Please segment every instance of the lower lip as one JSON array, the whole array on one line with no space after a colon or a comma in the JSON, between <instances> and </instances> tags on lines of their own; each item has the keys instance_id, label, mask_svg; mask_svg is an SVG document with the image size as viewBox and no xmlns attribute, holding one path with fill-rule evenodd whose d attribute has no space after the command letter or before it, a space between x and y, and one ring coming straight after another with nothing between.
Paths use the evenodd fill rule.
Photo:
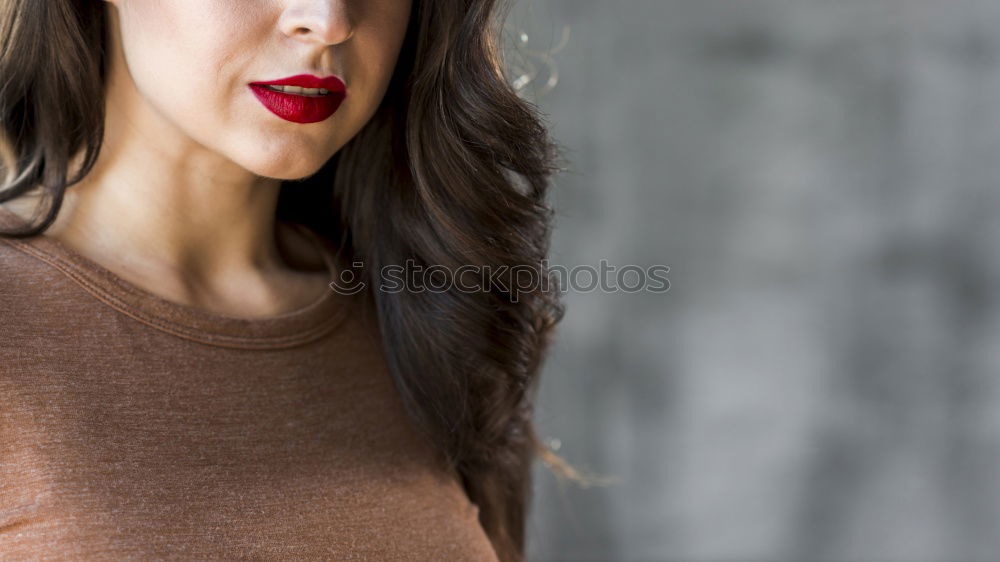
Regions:
<instances>
[{"instance_id":1,"label":"lower lip","mask_svg":"<svg viewBox=\"0 0 1000 562\"><path fill-rule=\"evenodd\" d=\"M325 95L317 96L308 96L279 92L261 85L250 84L251 89L258 100L272 113L287 121L304 124L324 121L335 113L344 99L346 94L339 92L331 92Z\"/></svg>"}]
</instances>

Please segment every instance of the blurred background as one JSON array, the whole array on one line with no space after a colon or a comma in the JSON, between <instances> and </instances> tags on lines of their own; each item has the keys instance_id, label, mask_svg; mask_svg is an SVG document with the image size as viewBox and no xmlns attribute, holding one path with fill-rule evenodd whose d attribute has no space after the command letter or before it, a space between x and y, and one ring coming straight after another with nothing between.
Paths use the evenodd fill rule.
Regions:
<instances>
[{"instance_id":1,"label":"blurred background","mask_svg":"<svg viewBox=\"0 0 1000 562\"><path fill-rule=\"evenodd\" d=\"M551 263L562 265L670 266L668 293L566 292L567 312L542 377L537 419L541 433L575 466L618 481L586 489L561 482L539 462L529 530L529 561L1000 561L1000 249L1000 19L1000 1L987 0L521 0L508 19L509 39L541 72L523 91L545 114L569 161L551 196L558 211ZM546 73L559 71L554 88Z\"/></svg>"}]
</instances>

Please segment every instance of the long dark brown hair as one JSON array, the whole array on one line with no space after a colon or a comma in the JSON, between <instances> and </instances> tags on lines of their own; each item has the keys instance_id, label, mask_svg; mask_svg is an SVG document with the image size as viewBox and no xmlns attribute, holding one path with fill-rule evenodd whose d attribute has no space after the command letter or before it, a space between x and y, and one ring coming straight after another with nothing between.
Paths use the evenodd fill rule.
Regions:
<instances>
[{"instance_id":1,"label":"long dark brown hair","mask_svg":"<svg viewBox=\"0 0 1000 562\"><path fill-rule=\"evenodd\" d=\"M520 292L508 283L489 283L479 291L415 292L379 292L375 273L390 265L441 265L451 272L463 264L535 271L537 281L548 274L543 262L548 253L553 211L545 201L550 178L557 170L558 152L535 106L519 97L506 78L501 53L502 24L508 7L503 0L414 0L411 21L388 92L374 118L313 177L282 185L277 218L307 225L338 244L342 266L361 262L377 315L388 365L408 412L420 430L437 446L480 511L480 522L503 562L524 559L525 525L531 494L531 462L538 456L561 476L587 481L540 441L531 422L539 371L563 308L557 292L538 283ZM55 222L66 188L80 181L92 167L102 146L108 26L106 2L79 0L0 0L0 204L39 189L41 197L33 223L0 234L11 237L34 237ZM70 159L80 156L82 165L73 177L68 177Z\"/></svg>"}]
</instances>

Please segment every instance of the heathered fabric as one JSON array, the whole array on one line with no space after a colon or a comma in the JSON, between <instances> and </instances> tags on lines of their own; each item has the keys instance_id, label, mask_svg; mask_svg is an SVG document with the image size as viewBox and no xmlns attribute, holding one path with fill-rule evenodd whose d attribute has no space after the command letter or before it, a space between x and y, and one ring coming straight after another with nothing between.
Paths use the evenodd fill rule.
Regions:
<instances>
[{"instance_id":1,"label":"heathered fabric","mask_svg":"<svg viewBox=\"0 0 1000 562\"><path fill-rule=\"evenodd\" d=\"M497 561L478 519L478 509L429 443L419 438L388 373L370 306L331 290L307 308L277 317L252 319L221 315L169 301L128 282L45 234L27 239L0 238L0 560L128 560L177 559ZM309 235L320 246L333 279L333 249L324 239ZM0 224L9 226L14 215L0 207Z\"/></svg>"}]
</instances>

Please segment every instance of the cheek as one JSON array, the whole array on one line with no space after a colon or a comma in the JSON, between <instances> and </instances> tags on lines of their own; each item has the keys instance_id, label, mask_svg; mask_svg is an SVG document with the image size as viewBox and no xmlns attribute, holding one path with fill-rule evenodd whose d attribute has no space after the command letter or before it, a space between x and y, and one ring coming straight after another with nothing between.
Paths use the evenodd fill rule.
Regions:
<instances>
[{"instance_id":1,"label":"cheek","mask_svg":"<svg viewBox=\"0 0 1000 562\"><path fill-rule=\"evenodd\" d=\"M261 32L252 28L255 2L246 0L246 9L234 10L230 2L218 0L137 0L126 4L122 19L122 37L129 71L138 90L160 113L179 124L205 128L216 125L230 113L235 86L225 80L234 75L232 68L240 63L233 58L238 54L245 61L253 58L253 44L245 39Z\"/></svg>"},{"instance_id":2,"label":"cheek","mask_svg":"<svg viewBox=\"0 0 1000 562\"><path fill-rule=\"evenodd\" d=\"M408 25L411 4L409 0L378 0L370 3L360 3L358 18L360 23L349 48L341 52L342 62L347 71L351 90L351 102L345 116L350 120L352 134L361 128L374 114L386 92L400 56L400 51Z\"/></svg>"},{"instance_id":3,"label":"cheek","mask_svg":"<svg viewBox=\"0 0 1000 562\"><path fill-rule=\"evenodd\" d=\"M369 5L364 14L364 29L359 34L358 49L361 59L356 64L370 73L379 76L381 82L387 83L393 73L408 26L411 2L407 0L380 0Z\"/></svg>"}]
</instances>

